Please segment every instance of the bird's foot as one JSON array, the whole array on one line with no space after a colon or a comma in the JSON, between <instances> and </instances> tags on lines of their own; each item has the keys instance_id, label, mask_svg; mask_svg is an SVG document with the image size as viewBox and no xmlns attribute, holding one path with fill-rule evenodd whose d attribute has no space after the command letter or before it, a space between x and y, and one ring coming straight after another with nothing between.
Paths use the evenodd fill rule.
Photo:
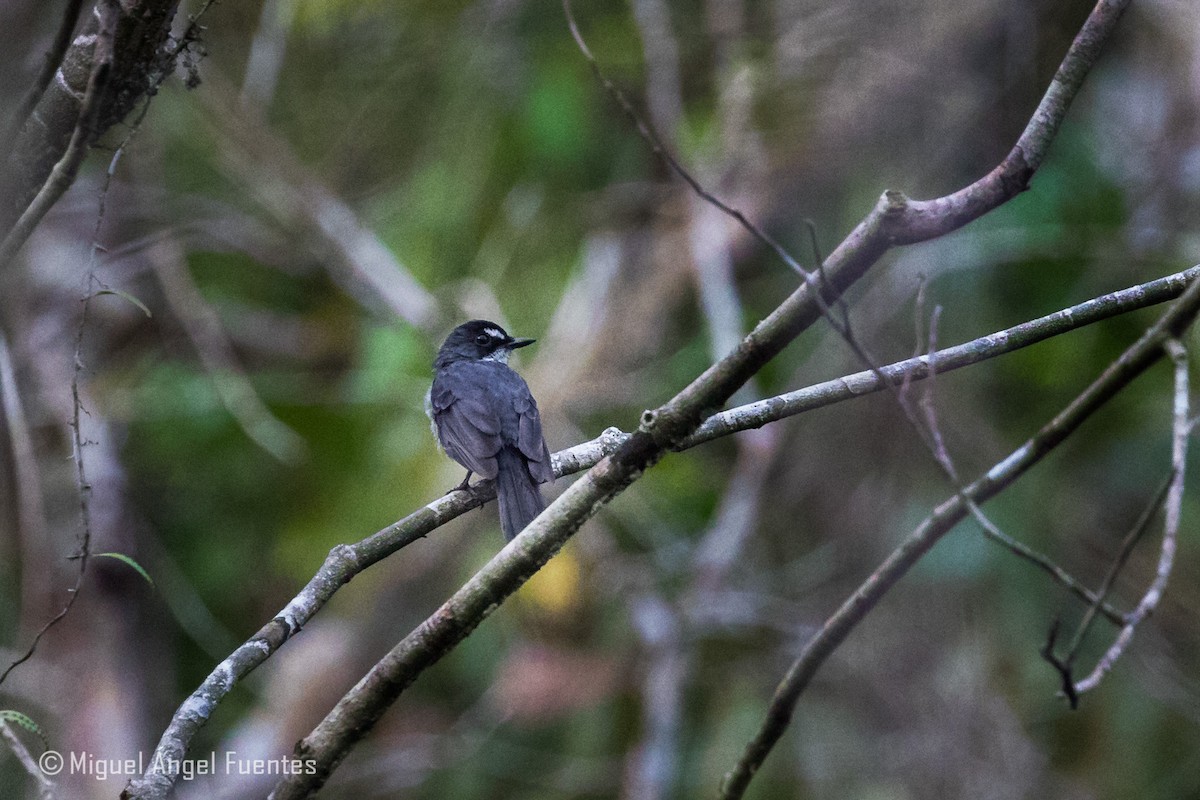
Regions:
<instances>
[{"instance_id":1,"label":"bird's foot","mask_svg":"<svg viewBox=\"0 0 1200 800\"><path fill-rule=\"evenodd\" d=\"M447 495L451 494L457 491L470 491L469 481L473 474L474 473L469 470L463 480L457 485L446 492Z\"/></svg>"}]
</instances>

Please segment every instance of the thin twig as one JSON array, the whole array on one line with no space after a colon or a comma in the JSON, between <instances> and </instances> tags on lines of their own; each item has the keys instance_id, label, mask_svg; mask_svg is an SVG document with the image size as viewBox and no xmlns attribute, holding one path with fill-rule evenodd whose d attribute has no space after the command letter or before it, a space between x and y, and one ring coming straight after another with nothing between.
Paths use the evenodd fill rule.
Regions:
<instances>
[{"instance_id":1,"label":"thin twig","mask_svg":"<svg viewBox=\"0 0 1200 800\"><path fill-rule=\"evenodd\" d=\"M1111 590L1117 578L1137 544L1149 529L1151 522L1162 505L1174 480L1174 472L1168 475L1131 529L1124 538L1120 549L1101 585L1097 592L1097 598L1086 611L1069 646L1065 661L1072 665L1101 604Z\"/></svg>"},{"instance_id":2,"label":"thin twig","mask_svg":"<svg viewBox=\"0 0 1200 800\"><path fill-rule=\"evenodd\" d=\"M1072 667L1069 660L1060 659L1056 654L1055 650L1061 626L1061 620L1056 617L1049 628L1046 640L1039 652L1043 659L1049 663L1058 673L1062 695L1067 699L1071 710L1078 709L1078 695L1076 691L1072 674Z\"/></svg>"},{"instance_id":3,"label":"thin twig","mask_svg":"<svg viewBox=\"0 0 1200 800\"><path fill-rule=\"evenodd\" d=\"M1055 669L1059 677L1061 691L1072 710L1078 709L1079 695L1076 689L1074 675L1074 664L1085 637L1099 609L1106 608L1104 601L1135 546L1149 528L1150 523L1161 506L1174 479L1173 471L1162 484L1133 527L1124 538L1121 547L1097 593L1094 601L1090 604L1075 633L1065 655L1061 657L1056 654L1056 645L1061 626L1060 618L1054 619L1048 632L1047 639L1039 652L1043 659ZM1116 623L1123 627L1127 620L1123 615Z\"/></svg>"},{"instance_id":4,"label":"thin twig","mask_svg":"<svg viewBox=\"0 0 1200 800\"><path fill-rule=\"evenodd\" d=\"M87 481L83 458L83 448L86 443L80 431L82 406L79 385L83 364L81 358L83 336L87 321L89 305L93 295L89 290L82 300L83 306L75 342L72 393L73 406L71 427L81 525L80 544L79 552L72 558L80 562L74 585L68 592L68 598L58 612L41 627L22 656L13 661L0 675L1 686L12 671L33 656L43 636L68 615L80 594L90 555L91 532L90 501L91 486ZM94 277L89 272L89 281Z\"/></svg>"},{"instance_id":5,"label":"thin twig","mask_svg":"<svg viewBox=\"0 0 1200 800\"><path fill-rule=\"evenodd\" d=\"M840 313L840 319L834 315L825 297L827 287L832 287L817 241L814 223L805 217L801 220L808 228L817 262L815 273L807 270L776 240L756 225L740 210L728 204L706 189L673 154L653 128L634 107L625 94L607 77L580 32L568 0L563 0L563 7L569 29L579 49L589 64L597 80L632 122L640 135L669 168L685 182L697 196L736 221L752 236L773 252L785 264L802 277L820 313L847 344L865 366L871 367L878 362L857 339L850 324L849 310L841 293L834 293L834 299Z\"/></svg>"},{"instance_id":6,"label":"thin twig","mask_svg":"<svg viewBox=\"0 0 1200 800\"><path fill-rule=\"evenodd\" d=\"M1139 309L1178 298L1192 281L1200 276L1200 264L1178 273L1111 293L929 355L904 360L879 368L890 382L927 379L931 373L941 374L959 369L993 357L1018 350L1072 330ZM881 382L874 372L865 370L714 414L680 445L679 450L737 431L761 426L790 416L886 389L887 383Z\"/></svg>"},{"instance_id":7,"label":"thin twig","mask_svg":"<svg viewBox=\"0 0 1200 800\"><path fill-rule=\"evenodd\" d=\"M1018 556L1035 565L1092 608L1098 608L1114 624L1121 625L1125 619L1121 613L1103 601L1103 594L1094 594L1076 579L1048 557L1008 535L984 513L977 503L964 493L962 484L941 433L934 402L936 369L931 367L929 378L921 399L921 407L933 454L959 493L961 498L986 537ZM928 339L931 351L936 348L937 336L937 324L942 309L938 305L931 316Z\"/></svg>"},{"instance_id":8,"label":"thin twig","mask_svg":"<svg viewBox=\"0 0 1200 800\"><path fill-rule=\"evenodd\" d=\"M1155 577L1136 608L1128 615L1126 623L1112 644L1089 675L1075 684L1076 693L1081 694L1096 688L1121 656L1129 644L1138 625L1155 610L1166 588L1174 563L1184 490L1184 478L1190 429L1189 419L1189 382L1187 352L1177 337L1163 343L1163 347L1170 356L1175 367L1174 416L1172 453L1172 479L1166 498L1164 528L1159 560Z\"/></svg>"},{"instance_id":9,"label":"thin twig","mask_svg":"<svg viewBox=\"0 0 1200 800\"><path fill-rule=\"evenodd\" d=\"M44 186L0 248L0 267L6 263L20 246L44 213L69 186L88 147L87 142L97 114L112 55L112 34L115 24L115 10L107 3L102 3L100 25L95 44L93 68L71 143ZM74 455L82 526L76 580L63 606L36 633L26 651L9 665L0 676L0 686L15 668L31 658L44 635L67 616L79 596L86 570L90 548L89 488L84 471L82 456L83 439L80 433L80 417L79 378L82 367L81 350L91 291L85 293L74 353L74 373L72 382L73 412L72 422Z\"/></svg>"}]
</instances>

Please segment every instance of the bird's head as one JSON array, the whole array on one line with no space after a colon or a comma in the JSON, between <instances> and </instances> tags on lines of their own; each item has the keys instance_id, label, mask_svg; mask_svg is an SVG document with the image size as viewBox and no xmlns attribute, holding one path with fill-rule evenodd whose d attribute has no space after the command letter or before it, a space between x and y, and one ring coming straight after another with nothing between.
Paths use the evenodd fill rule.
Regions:
<instances>
[{"instance_id":1,"label":"bird's head","mask_svg":"<svg viewBox=\"0 0 1200 800\"><path fill-rule=\"evenodd\" d=\"M453 362L467 360L488 360L506 364L513 350L533 343L535 339L511 337L499 324L484 320L472 320L457 327L451 332L442 345L434 362L435 369L439 369Z\"/></svg>"}]
</instances>

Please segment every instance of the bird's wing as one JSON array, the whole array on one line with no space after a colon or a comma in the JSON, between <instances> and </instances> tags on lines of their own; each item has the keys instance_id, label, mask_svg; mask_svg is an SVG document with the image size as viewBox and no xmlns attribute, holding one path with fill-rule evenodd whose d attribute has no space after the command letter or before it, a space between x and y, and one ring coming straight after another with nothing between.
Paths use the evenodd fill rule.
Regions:
<instances>
[{"instance_id":1,"label":"bird's wing","mask_svg":"<svg viewBox=\"0 0 1200 800\"><path fill-rule=\"evenodd\" d=\"M496 454L502 445L499 420L486 403L457 396L449 385L435 381L430 397L434 421L442 446L453 459L468 469L484 478L495 478L497 474Z\"/></svg>"},{"instance_id":2,"label":"bird's wing","mask_svg":"<svg viewBox=\"0 0 1200 800\"><path fill-rule=\"evenodd\" d=\"M528 467L531 477L538 483L551 482L554 478L550 455L544 439L540 417L536 402L527 391L525 396L517 400L515 404L519 419L517 446L528 461Z\"/></svg>"}]
</instances>

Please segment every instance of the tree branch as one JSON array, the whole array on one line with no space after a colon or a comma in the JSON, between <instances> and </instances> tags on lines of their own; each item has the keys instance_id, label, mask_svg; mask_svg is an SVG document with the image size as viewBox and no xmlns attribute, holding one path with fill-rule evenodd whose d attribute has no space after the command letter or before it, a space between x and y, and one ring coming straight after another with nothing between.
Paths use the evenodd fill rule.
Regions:
<instances>
[{"instance_id":1,"label":"tree branch","mask_svg":"<svg viewBox=\"0 0 1200 800\"><path fill-rule=\"evenodd\" d=\"M1169 276L1105 295L1042 317L927 355L912 358L881 367L878 371L892 384L922 380L934 373L941 374L1032 345L1074 329L1138 309L1177 298L1200 273L1200 265ZM888 388L871 369L859 372L715 414L704 422L678 449L684 449L739 430L758 427L776 420Z\"/></svg>"},{"instance_id":2,"label":"tree branch","mask_svg":"<svg viewBox=\"0 0 1200 800\"><path fill-rule=\"evenodd\" d=\"M1064 656L1060 657L1055 652L1061 621L1056 618L1051 625L1046 642L1039 653L1059 674L1062 685L1061 689L1072 709L1077 708L1079 696L1076 690L1073 674L1074 663L1084 640L1099 610L1136 545L1144 535L1166 498L1174 479L1174 473L1170 472L1123 540L1121 546L1096 594L1096 598L1089 606L1080 622ZM1122 617L1118 624L1124 626L1126 618Z\"/></svg>"}]
</instances>

